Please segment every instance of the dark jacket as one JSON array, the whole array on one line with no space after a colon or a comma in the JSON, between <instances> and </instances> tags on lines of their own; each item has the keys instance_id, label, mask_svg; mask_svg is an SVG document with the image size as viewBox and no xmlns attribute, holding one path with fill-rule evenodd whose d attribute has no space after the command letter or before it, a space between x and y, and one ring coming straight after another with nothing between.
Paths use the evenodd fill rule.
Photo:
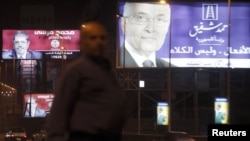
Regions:
<instances>
[{"instance_id":1,"label":"dark jacket","mask_svg":"<svg viewBox=\"0 0 250 141\"><path fill-rule=\"evenodd\" d=\"M11 49L13 50L5 51L2 53L2 58L5 59L17 59L17 57L15 49ZM26 59L42 59L42 53L40 52L29 50L28 51L26 57Z\"/></svg>"},{"instance_id":2,"label":"dark jacket","mask_svg":"<svg viewBox=\"0 0 250 141\"><path fill-rule=\"evenodd\" d=\"M127 119L127 112L126 99L124 95L123 91L116 80L115 75L112 73L110 64L107 60L103 58L99 59L86 57L84 54L67 66L63 68L63 72L59 76L56 86L55 91L55 96L49 117L48 126L48 141L64 141L65 135L71 132L83 133L87 134L96 135L104 134L105 135L121 135L124 125Z\"/></svg>"},{"instance_id":3,"label":"dark jacket","mask_svg":"<svg viewBox=\"0 0 250 141\"><path fill-rule=\"evenodd\" d=\"M36 107L35 112L33 116L31 114L31 117L46 117L47 113L45 112L47 111L39 108L37 108ZM25 116L24 114L25 117L30 117L30 111L28 108L25 112Z\"/></svg>"},{"instance_id":4,"label":"dark jacket","mask_svg":"<svg viewBox=\"0 0 250 141\"><path fill-rule=\"evenodd\" d=\"M126 47L124 47L120 49L119 54L119 59L118 64L119 62L118 66L121 67L139 67L136 62L134 58L131 55L125 48ZM162 59L158 58L156 58L156 67L169 67L169 63L166 61Z\"/></svg>"}]
</instances>

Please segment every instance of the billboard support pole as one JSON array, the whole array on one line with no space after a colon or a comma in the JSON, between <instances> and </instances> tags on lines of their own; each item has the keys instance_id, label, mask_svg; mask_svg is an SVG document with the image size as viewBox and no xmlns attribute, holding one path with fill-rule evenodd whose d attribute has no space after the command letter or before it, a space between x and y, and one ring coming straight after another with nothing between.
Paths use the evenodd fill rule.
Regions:
<instances>
[{"instance_id":1,"label":"billboard support pole","mask_svg":"<svg viewBox=\"0 0 250 141\"><path fill-rule=\"evenodd\" d=\"M228 50L228 55L229 53L228 58L228 62L227 77L227 93L228 103L228 107L230 107L230 66L231 68L230 61L230 56L229 47ZM230 32L231 26L230 19L231 21L230 17L231 13L230 15L231 0L228 0L228 26L229 24L228 29L229 29L228 32L228 47L232 46L230 44ZM228 123L230 123L230 108L228 108Z\"/></svg>"},{"instance_id":2,"label":"billboard support pole","mask_svg":"<svg viewBox=\"0 0 250 141\"><path fill-rule=\"evenodd\" d=\"M169 109L169 113L168 114L169 118L168 129L167 128L168 132L171 132L171 113L172 109L171 111L172 107L172 105L171 98L172 100L171 93L171 65L168 70L168 83L167 81L168 85L168 97Z\"/></svg>"},{"instance_id":3,"label":"billboard support pole","mask_svg":"<svg viewBox=\"0 0 250 141\"><path fill-rule=\"evenodd\" d=\"M29 99L29 116L31 119L32 114L31 116L31 95L32 97L31 93L32 81L32 68L31 70L32 66L33 60L31 60L30 65L30 76L29 80L30 78L29 85L29 96L30 94Z\"/></svg>"},{"instance_id":4,"label":"billboard support pole","mask_svg":"<svg viewBox=\"0 0 250 141\"><path fill-rule=\"evenodd\" d=\"M171 29L172 25L170 21L169 30L170 28L169 33L170 33L169 36L170 34L169 39L169 49L168 51L169 55L168 57L169 61L168 59L169 63L169 68L167 70L168 75L167 76L167 80L168 96L169 110L168 117L169 115L169 119L167 120L169 120L168 129L167 128L168 132L171 132L171 122L172 120L171 115L172 109L171 111L172 107L172 91L171 87L172 89L171 76L171 38L172 38L171 34L172 30L171 32L172 27Z\"/></svg>"},{"instance_id":5,"label":"billboard support pole","mask_svg":"<svg viewBox=\"0 0 250 141\"><path fill-rule=\"evenodd\" d=\"M137 128L138 132L136 133L140 134L141 132L141 113L140 115L141 109L141 88L139 85L138 89L139 87L138 96L138 130ZM139 80L140 82L141 76L140 71L139 73Z\"/></svg>"},{"instance_id":6,"label":"billboard support pole","mask_svg":"<svg viewBox=\"0 0 250 141\"><path fill-rule=\"evenodd\" d=\"M193 133L198 134L199 122L199 118L198 120L199 116L199 111L198 107L199 109L198 98L199 89L198 80L198 71L195 71L195 81L194 79L195 83L195 87L194 100L194 106L195 104L194 108L195 122L195 132Z\"/></svg>"}]
</instances>

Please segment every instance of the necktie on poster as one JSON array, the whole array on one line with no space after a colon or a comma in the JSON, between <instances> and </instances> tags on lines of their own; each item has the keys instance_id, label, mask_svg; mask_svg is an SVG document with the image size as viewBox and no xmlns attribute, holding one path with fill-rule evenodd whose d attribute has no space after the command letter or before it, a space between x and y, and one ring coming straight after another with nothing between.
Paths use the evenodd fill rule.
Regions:
<instances>
[{"instance_id":1,"label":"necktie on poster","mask_svg":"<svg viewBox=\"0 0 250 141\"><path fill-rule=\"evenodd\" d=\"M150 60L145 60L143 63L143 67L154 67L154 63Z\"/></svg>"}]
</instances>

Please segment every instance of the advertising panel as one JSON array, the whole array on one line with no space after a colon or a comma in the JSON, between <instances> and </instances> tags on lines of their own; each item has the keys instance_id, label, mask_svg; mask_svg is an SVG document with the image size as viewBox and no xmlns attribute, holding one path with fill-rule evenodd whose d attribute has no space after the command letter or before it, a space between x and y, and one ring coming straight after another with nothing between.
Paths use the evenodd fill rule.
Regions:
<instances>
[{"instance_id":1,"label":"advertising panel","mask_svg":"<svg viewBox=\"0 0 250 141\"><path fill-rule=\"evenodd\" d=\"M185 3L181 4L177 3L173 3L172 6L171 47L170 51L171 55L171 63L175 64L178 67L197 67L220 68L250 68L250 39L250 26L249 28L250 20L250 7L249 3L232 3L229 8L228 3L217 2L213 3L205 2L201 3Z\"/></svg>"},{"instance_id":2,"label":"advertising panel","mask_svg":"<svg viewBox=\"0 0 250 141\"><path fill-rule=\"evenodd\" d=\"M37 29L23 30L4 29L2 32L3 41L2 48L2 59L72 59L78 56L80 50L79 47L79 30L42 30Z\"/></svg>"},{"instance_id":3,"label":"advertising panel","mask_svg":"<svg viewBox=\"0 0 250 141\"><path fill-rule=\"evenodd\" d=\"M214 105L215 115L215 124L228 124L228 120L229 114L228 109L229 111L228 106L228 102L227 98L216 98L215 101Z\"/></svg>"},{"instance_id":4,"label":"advertising panel","mask_svg":"<svg viewBox=\"0 0 250 141\"><path fill-rule=\"evenodd\" d=\"M165 126L169 124L169 110L168 103L166 102L158 102L157 105L157 125L163 125Z\"/></svg>"},{"instance_id":5,"label":"advertising panel","mask_svg":"<svg viewBox=\"0 0 250 141\"><path fill-rule=\"evenodd\" d=\"M250 3L238 2L232 2L230 5L226 2L172 2L163 4L155 2L128 2L124 1L118 3L118 11L119 18L117 18L118 31L117 36L118 41L117 46L117 68L138 68L144 67L144 60L151 60L151 65L145 66L155 68L170 67L209 68L250 68Z\"/></svg>"},{"instance_id":6,"label":"advertising panel","mask_svg":"<svg viewBox=\"0 0 250 141\"><path fill-rule=\"evenodd\" d=\"M49 112L53 102L54 95L50 93L33 93L31 94L25 94L24 97L24 117L31 118L35 118L39 117L41 118L46 117Z\"/></svg>"},{"instance_id":7,"label":"advertising panel","mask_svg":"<svg viewBox=\"0 0 250 141\"><path fill-rule=\"evenodd\" d=\"M163 4L159 3L127 2L120 2L118 8L119 6L119 13L120 17L118 19L118 38L119 40L117 52L117 66L124 68L140 68L151 67L158 68L167 67L170 65L168 61L163 59L168 57L169 47L165 45L168 44L171 14L171 9L169 3Z\"/></svg>"}]
</instances>

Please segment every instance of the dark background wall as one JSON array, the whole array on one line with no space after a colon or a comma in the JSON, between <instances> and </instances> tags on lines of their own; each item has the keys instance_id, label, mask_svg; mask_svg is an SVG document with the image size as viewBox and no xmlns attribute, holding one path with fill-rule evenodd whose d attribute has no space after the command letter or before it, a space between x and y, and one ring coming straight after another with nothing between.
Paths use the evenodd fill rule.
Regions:
<instances>
[{"instance_id":1,"label":"dark background wall","mask_svg":"<svg viewBox=\"0 0 250 141\"><path fill-rule=\"evenodd\" d=\"M117 0L39 0L2 0L0 3L0 29L10 29L29 28L26 23L28 22L32 28L48 29L78 29L78 28L82 22L90 20L96 20L102 22L107 27L110 34L110 48L107 53L111 60L115 60L116 40L116 28ZM201 119L205 119L200 124L202 125L213 122L212 118L207 121L206 117L213 118L213 104L214 96L223 95L227 90L220 87L227 84L226 79L218 79L222 76L226 77L227 73L227 70L219 69L208 69L205 71L198 71L194 69L179 69L175 70L172 70L173 76L173 87L175 91L173 94L173 106L175 103L176 113L186 114L184 118L195 118L192 114L194 110L193 105L195 97L195 93L199 95L198 102L200 110L204 111L200 113ZM250 82L248 78L250 77L250 73L249 69L240 69L231 71L230 79L232 79L232 89L236 87L240 89L238 90L232 91L231 98L231 113L233 113L230 120L234 123L250 123L250 114L249 110L250 106L249 100L250 90L249 91ZM52 12L51 9L43 9L47 17L54 17L51 19L47 18L42 24L38 24L37 19L33 19L31 18L25 23L22 16L22 7L37 6L48 6L52 7ZM188 120L184 121L179 120L173 126L179 127L175 129L184 129L181 127L191 128L187 126L193 126L193 121L189 122ZM167 79L166 70L153 73L159 75L156 77L149 77L149 79L158 81L154 84L167 82L158 82L163 76ZM131 100L136 107L138 88L127 91L127 93L131 94ZM39 128L45 122L45 118L40 120L25 120L23 124L30 125L25 123L33 123ZM199 79L200 88L193 87L188 87L189 86L194 83L193 75L198 72L201 77ZM164 86L161 91L153 94L160 98L159 93L165 94L167 90L166 91ZM178 111L184 106L190 110L187 113ZM193 104L187 105L183 105L183 99ZM138 74L138 70L133 71L125 73L129 74ZM154 129L152 118L150 121L150 125ZM182 81L184 85L177 84L177 81ZM137 82L138 78L128 78L132 81L133 79ZM142 73L140 74L147 73L152 74L152 71ZM244 1L249 2L246 0L233 0L236 1ZM141 93L146 93L150 93L146 90ZM176 2L183 0L171 0ZM0 46L2 42L2 38L0 38ZM123 80L126 76L119 78ZM31 126L27 126L27 128L34 128ZM215 90L210 89L211 87L217 89ZM137 125L137 121L132 124ZM227 2L227 0L219 0L222 1ZM187 77L190 73L191 77ZM136 114L138 110L134 110ZM189 88L186 91L185 87ZM199 0L205 2L205 0ZM210 2L212 0L206 0ZM145 111L146 114L149 111ZM202 126L201 128L207 128ZM137 1L135 0L129 0L132 1ZM139 1L144 1L142 0L136 0ZM202 77L207 76L209 77Z\"/></svg>"},{"instance_id":2,"label":"dark background wall","mask_svg":"<svg viewBox=\"0 0 250 141\"><path fill-rule=\"evenodd\" d=\"M49 5L53 7L54 13L54 25L50 28L57 28L61 29L68 28L78 28L82 22L89 20L97 20L102 22L112 31L115 26L116 0L109 0L105 1L99 0L90 0L86 1L72 0L65 1L57 0L24 0L20 1L16 0L10 0L6 1L1 1L1 28L21 28L21 10L22 6L43 5ZM46 9L44 9L44 12L47 12ZM41 26L42 29L42 24Z\"/></svg>"}]
</instances>

